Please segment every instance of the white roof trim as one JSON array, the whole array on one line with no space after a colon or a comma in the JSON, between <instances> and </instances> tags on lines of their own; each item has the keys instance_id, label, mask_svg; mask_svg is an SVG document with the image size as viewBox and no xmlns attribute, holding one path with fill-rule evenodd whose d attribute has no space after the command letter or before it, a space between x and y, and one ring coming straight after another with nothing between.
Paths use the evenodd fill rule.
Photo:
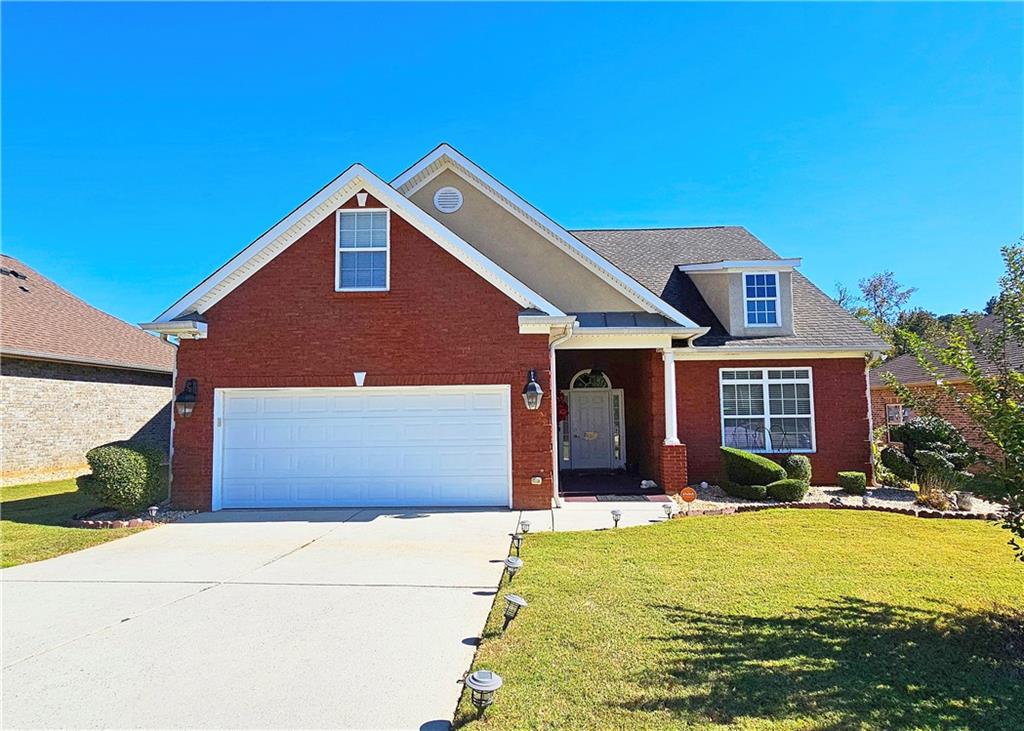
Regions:
<instances>
[{"instance_id":1,"label":"white roof trim","mask_svg":"<svg viewBox=\"0 0 1024 731\"><path fill-rule=\"evenodd\" d=\"M174 335L184 339L206 339L208 332L208 326L206 322L194 320L175 320L167 322L162 322L140 323L139 327L145 330L156 332L161 334Z\"/></svg>"},{"instance_id":2,"label":"white roof trim","mask_svg":"<svg viewBox=\"0 0 1024 731\"><path fill-rule=\"evenodd\" d=\"M655 312L688 327L698 327L690 319L655 295L500 182L448 144L444 142L391 182L392 187L409 197L446 168L453 167L493 200L596 274L602 279L649 312Z\"/></svg>"},{"instance_id":3,"label":"white roof trim","mask_svg":"<svg viewBox=\"0 0 1024 731\"><path fill-rule=\"evenodd\" d=\"M522 306L537 308L551 315L565 315L559 309L500 267L360 164L354 164L218 269L192 290L157 317L155 322L167 322L190 311L204 312L328 216L359 190L365 189L382 203Z\"/></svg>"},{"instance_id":4,"label":"white roof trim","mask_svg":"<svg viewBox=\"0 0 1024 731\"><path fill-rule=\"evenodd\" d=\"M802 262L802 258L792 258L788 259L762 260L726 260L714 262L678 265L678 269L683 272L748 271L789 271L800 266Z\"/></svg>"}]
</instances>

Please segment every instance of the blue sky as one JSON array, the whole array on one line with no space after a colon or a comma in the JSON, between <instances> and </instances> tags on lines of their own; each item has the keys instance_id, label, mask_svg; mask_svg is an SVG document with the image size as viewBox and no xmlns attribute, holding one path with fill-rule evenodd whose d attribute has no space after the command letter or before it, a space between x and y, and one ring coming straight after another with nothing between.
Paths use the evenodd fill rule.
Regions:
<instances>
[{"instance_id":1,"label":"blue sky","mask_svg":"<svg viewBox=\"0 0 1024 731\"><path fill-rule=\"evenodd\" d=\"M559 222L570 228L741 224L782 255L804 257L803 271L825 290L887 268L918 291L911 303L942 312L983 306L1000 271L999 247L1024 234L1023 5L838 4L536 5L3 4L2 247L97 306L132 322L150 319L349 164L359 160L388 180L442 140L450 142Z\"/></svg>"}]
</instances>

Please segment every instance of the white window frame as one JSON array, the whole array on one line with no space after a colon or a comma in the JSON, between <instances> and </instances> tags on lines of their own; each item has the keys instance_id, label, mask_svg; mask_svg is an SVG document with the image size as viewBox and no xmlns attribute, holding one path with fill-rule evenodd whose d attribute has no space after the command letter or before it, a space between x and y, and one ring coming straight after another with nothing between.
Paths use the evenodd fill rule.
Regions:
<instances>
[{"instance_id":1,"label":"white window frame","mask_svg":"<svg viewBox=\"0 0 1024 731\"><path fill-rule=\"evenodd\" d=\"M747 328L777 328L782 326L780 278L778 272L772 271L750 271L741 273L741 282L743 294L743 320ZM776 294L775 298L769 297L748 297L746 280L747 276L756 276L758 275L766 275L774 278ZM747 308L748 301L774 301L776 322L772 323L753 323L748 320L749 314Z\"/></svg>"},{"instance_id":2,"label":"white window frame","mask_svg":"<svg viewBox=\"0 0 1024 731\"><path fill-rule=\"evenodd\" d=\"M340 208L336 213L335 272L335 292L385 292L390 290L390 208ZM381 287L341 287L341 253L374 252L380 252L383 250L385 254L385 285ZM341 232L340 225L342 214L379 213L386 213L385 245L383 249L379 247L341 247Z\"/></svg>"},{"instance_id":3,"label":"white window frame","mask_svg":"<svg viewBox=\"0 0 1024 731\"><path fill-rule=\"evenodd\" d=\"M811 454L816 453L816 426L813 378L813 369L808 366L788 365L784 367L775 366L769 367L752 367L720 368L719 372L720 444L727 447L726 440L726 419L746 418L751 420L761 418L764 425L765 449L748 449L747 451L764 454L788 454L792 453ZM810 408L810 415L774 415L778 418L810 418L810 427L811 447L807 449L774 449L771 442L771 423L773 416L770 412L769 384L808 384ZM761 416L732 415L727 417L724 412L724 385L754 385L761 384L764 412ZM806 370L808 374L807 378L781 379L768 379L768 370ZM749 372L758 370L762 376L758 379L741 379L725 381L723 374L727 372Z\"/></svg>"}]
</instances>

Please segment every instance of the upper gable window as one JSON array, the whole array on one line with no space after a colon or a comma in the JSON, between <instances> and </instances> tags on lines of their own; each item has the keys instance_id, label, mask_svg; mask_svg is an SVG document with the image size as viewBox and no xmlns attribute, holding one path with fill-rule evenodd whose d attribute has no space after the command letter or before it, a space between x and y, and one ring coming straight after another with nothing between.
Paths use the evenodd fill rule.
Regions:
<instances>
[{"instance_id":1,"label":"upper gable window","mask_svg":"<svg viewBox=\"0 0 1024 731\"><path fill-rule=\"evenodd\" d=\"M373 210L339 210L337 220L336 277L336 291L383 291L389 289L389 211L385 209Z\"/></svg>"},{"instance_id":2,"label":"upper gable window","mask_svg":"<svg viewBox=\"0 0 1024 731\"><path fill-rule=\"evenodd\" d=\"M745 322L747 326L777 326L779 322L778 274L770 272L768 273L750 273L744 274L744 292Z\"/></svg>"}]
</instances>

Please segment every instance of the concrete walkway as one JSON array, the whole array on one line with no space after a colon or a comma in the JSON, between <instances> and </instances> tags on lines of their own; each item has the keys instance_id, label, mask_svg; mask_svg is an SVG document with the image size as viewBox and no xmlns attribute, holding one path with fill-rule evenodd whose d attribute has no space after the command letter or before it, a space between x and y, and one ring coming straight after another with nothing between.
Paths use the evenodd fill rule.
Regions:
<instances>
[{"instance_id":1,"label":"concrete walkway","mask_svg":"<svg viewBox=\"0 0 1024 731\"><path fill-rule=\"evenodd\" d=\"M640 501L616 502L606 501L584 502L564 502L562 507L554 510L523 511L521 518L530 521L530 532L555 531L584 531L608 529L613 528L612 509L621 511L619 527L627 527L649 525L666 520L663 505L672 503L667 497L664 501Z\"/></svg>"},{"instance_id":2,"label":"concrete walkway","mask_svg":"<svg viewBox=\"0 0 1024 731\"><path fill-rule=\"evenodd\" d=\"M519 513L505 510L319 510L315 511L226 511L198 516L80 552L2 571L3 607L3 728L447 728L493 597Z\"/></svg>"}]
</instances>

